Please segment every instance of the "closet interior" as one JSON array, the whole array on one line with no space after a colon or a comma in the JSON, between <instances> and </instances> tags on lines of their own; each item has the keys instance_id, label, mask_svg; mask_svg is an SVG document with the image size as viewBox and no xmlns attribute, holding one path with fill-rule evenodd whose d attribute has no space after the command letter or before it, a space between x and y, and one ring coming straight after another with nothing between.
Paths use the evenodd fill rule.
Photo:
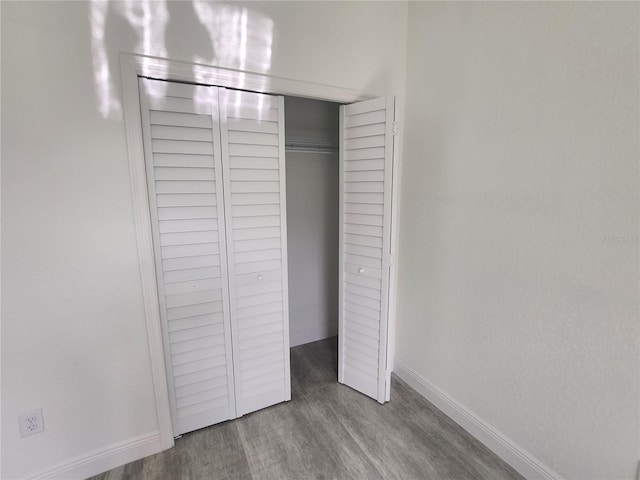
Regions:
<instances>
[{"instance_id":1,"label":"closet interior","mask_svg":"<svg viewBox=\"0 0 640 480\"><path fill-rule=\"evenodd\" d=\"M323 101L286 96L284 101L285 107L285 134L289 292L289 316L290 346L292 347L336 336L338 327L339 182L339 104Z\"/></svg>"}]
</instances>

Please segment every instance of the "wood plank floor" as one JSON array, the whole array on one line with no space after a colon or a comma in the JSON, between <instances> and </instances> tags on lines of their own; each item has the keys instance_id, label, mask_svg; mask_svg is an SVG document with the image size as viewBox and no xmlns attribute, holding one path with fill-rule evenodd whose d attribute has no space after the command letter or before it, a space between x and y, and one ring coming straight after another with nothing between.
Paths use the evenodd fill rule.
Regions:
<instances>
[{"instance_id":1,"label":"wood plank floor","mask_svg":"<svg viewBox=\"0 0 640 480\"><path fill-rule=\"evenodd\" d=\"M523 478L516 472L401 380L393 377L391 402L383 405L337 383L337 339L331 338L291 349L292 401L265 409L237 419L184 435L172 449L96 476L93 480L144 480L257 479L403 479L486 479L495 480Z\"/></svg>"}]
</instances>

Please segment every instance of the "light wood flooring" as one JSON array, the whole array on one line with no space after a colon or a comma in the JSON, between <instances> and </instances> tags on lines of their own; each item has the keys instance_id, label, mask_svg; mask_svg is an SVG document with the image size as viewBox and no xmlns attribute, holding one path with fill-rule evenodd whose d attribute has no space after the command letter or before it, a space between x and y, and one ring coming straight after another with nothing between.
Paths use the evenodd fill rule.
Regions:
<instances>
[{"instance_id":1,"label":"light wood flooring","mask_svg":"<svg viewBox=\"0 0 640 480\"><path fill-rule=\"evenodd\" d=\"M291 352L292 400L242 417L188 434L177 440L174 448L101 474L91 480L123 480L286 479L396 479L400 480L423 479L481 479L494 480L523 479L519 474L401 380L393 377L391 402L382 405L337 382L337 342L336 337L293 348Z\"/></svg>"}]
</instances>

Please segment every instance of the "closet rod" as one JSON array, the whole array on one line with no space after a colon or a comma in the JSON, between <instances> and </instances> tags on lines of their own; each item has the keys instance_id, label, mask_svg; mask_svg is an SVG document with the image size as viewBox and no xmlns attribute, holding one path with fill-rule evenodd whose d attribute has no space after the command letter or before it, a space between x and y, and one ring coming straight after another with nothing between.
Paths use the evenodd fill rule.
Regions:
<instances>
[{"instance_id":1,"label":"closet rod","mask_svg":"<svg viewBox=\"0 0 640 480\"><path fill-rule=\"evenodd\" d=\"M338 152L338 146L328 142L310 142L299 139L289 139L289 141L285 141L285 152L294 152L298 153L309 152L330 154Z\"/></svg>"},{"instance_id":2,"label":"closet rod","mask_svg":"<svg viewBox=\"0 0 640 480\"><path fill-rule=\"evenodd\" d=\"M291 148L312 149L325 149L329 150L333 149L338 150L338 145L332 142L312 141L306 141L303 139L294 137L285 139L285 147Z\"/></svg>"},{"instance_id":3,"label":"closet rod","mask_svg":"<svg viewBox=\"0 0 640 480\"><path fill-rule=\"evenodd\" d=\"M285 148L285 153L306 153L327 154L334 154L338 153L337 148L336 150L318 149L303 149L289 148Z\"/></svg>"}]
</instances>

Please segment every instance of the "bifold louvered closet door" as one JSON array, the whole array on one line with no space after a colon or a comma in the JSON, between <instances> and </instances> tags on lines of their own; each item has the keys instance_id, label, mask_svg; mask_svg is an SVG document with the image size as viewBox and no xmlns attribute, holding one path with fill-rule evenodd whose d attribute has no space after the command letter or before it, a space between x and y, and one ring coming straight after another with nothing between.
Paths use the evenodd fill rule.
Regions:
<instances>
[{"instance_id":1,"label":"bifold louvered closet door","mask_svg":"<svg viewBox=\"0 0 640 480\"><path fill-rule=\"evenodd\" d=\"M236 403L239 416L290 398L288 307L286 228L284 155L284 98L280 97L221 89L222 116L227 120L221 124L227 229L231 303L236 383Z\"/></svg>"},{"instance_id":2,"label":"bifold louvered closet door","mask_svg":"<svg viewBox=\"0 0 640 480\"><path fill-rule=\"evenodd\" d=\"M221 88L139 79L146 168L159 298L174 434L180 434L236 417L290 398L286 257L286 230L284 192L284 167L282 98L260 94L231 92Z\"/></svg>"},{"instance_id":3,"label":"bifold louvered closet door","mask_svg":"<svg viewBox=\"0 0 640 480\"><path fill-rule=\"evenodd\" d=\"M340 123L340 224L339 347L339 381L383 403L389 398L390 378L387 369L388 314L391 249L391 213L394 134L395 101L392 97L371 100L341 107Z\"/></svg>"}]
</instances>

